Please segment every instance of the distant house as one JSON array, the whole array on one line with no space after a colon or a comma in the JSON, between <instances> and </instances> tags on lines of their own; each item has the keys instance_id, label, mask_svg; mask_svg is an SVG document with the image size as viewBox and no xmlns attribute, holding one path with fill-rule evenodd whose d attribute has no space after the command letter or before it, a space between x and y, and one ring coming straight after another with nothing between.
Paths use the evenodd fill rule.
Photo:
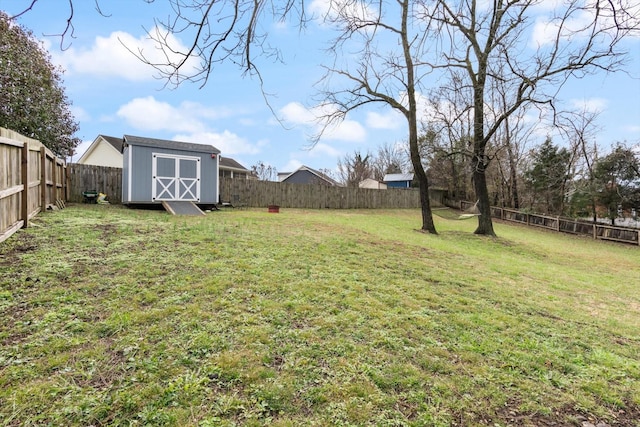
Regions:
<instances>
[{"instance_id":1,"label":"distant house","mask_svg":"<svg viewBox=\"0 0 640 427\"><path fill-rule=\"evenodd\" d=\"M387 185L388 188L410 188L415 174L388 174L384 176L383 182Z\"/></svg>"},{"instance_id":2,"label":"distant house","mask_svg":"<svg viewBox=\"0 0 640 427\"><path fill-rule=\"evenodd\" d=\"M121 138L104 135L98 135L92 143L82 155L77 162L79 164L114 167L122 168L123 164L123 154L122 156L123 139Z\"/></svg>"},{"instance_id":3,"label":"distant house","mask_svg":"<svg viewBox=\"0 0 640 427\"><path fill-rule=\"evenodd\" d=\"M255 175L234 159L224 156L219 156L219 174L220 178L245 179L258 179Z\"/></svg>"},{"instance_id":4,"label":"distant house","mask_svg":"<svg viewBox=\"0 0 640 427\"><path fill-rule=\"evenodd\" d=\"M303 165L293 172L278 173L278 180L283 183L308 184L318 184L332 186L343 186L333 179L319 171Z\"/></svg>"},{"instance_id":5,"label":"distant house","mask_svg":"<svg viewBox=\"0 0 640 427\"><path fill-rule=\"evenodd\" d=\"M359 183L359 188L378 189L387 189L387 184L384 183L371 178L367 178Z\"/></svg>"},{"instance_id":6,"label":"distant house","mask_svg":"<svg viewBox=\"0 0 640 427\"><path fill-rule=\"evenodd\" d=\"M139 204L184 201L205 205L217 203L219 198L219 182L218 159L220 152L217 148L207 145L126 135L123 139L123 152L124 164L122 179L122 201L126 204Z\"/></svg>"}]
</instances>

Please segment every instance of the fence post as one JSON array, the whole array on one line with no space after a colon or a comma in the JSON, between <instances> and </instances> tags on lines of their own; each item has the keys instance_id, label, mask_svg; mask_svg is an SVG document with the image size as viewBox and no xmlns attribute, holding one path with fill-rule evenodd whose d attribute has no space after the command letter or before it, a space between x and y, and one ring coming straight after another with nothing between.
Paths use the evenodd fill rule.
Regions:
<instances>
[{"instance_id":1,"label":"fence post","mask_svg":"<svg viewBox=\"0 0 640 427\"><path fill-rule=\"evenodd\" d=\"M23 142L23 146L21 152L21 176L23 187L21 199L21 216L23 220L22 228L27 228L28 226L29 215L28 208L29 180L28 166L29 162L29 147L27 142Z\"/></svg>"},{"instance_id":2,"label":"fence post","mask_svg":"<svg viewBox=\"0 0 640 427\"><path fill-rule=\"evenodd\" d=\"M52 171L52 198L50 201L50 203L55 205L57 201L58 197L57 178L57 159L58 158L54 157L51 159Z\"/></svg>"},{"instance_id":3,"label":"fence post","mask_svg":"<svg viewBox=\"0 0 640 427\"><path fill-rule=\"evenodd\" d=\"M40 207L41 211L46 210L46 195L47 191L46 174L46 153L44 145L40 150Z\"/></svg>"}]
</instances>

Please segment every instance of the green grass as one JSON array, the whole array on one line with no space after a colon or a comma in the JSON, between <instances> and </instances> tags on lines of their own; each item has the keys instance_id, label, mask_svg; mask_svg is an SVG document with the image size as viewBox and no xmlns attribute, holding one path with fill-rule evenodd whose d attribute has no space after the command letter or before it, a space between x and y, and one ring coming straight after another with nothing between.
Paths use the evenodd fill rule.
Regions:
<instances>
[{"instance_id":1,"label":"green grass","mask_svg":"<svg viewBox=\"0 0 640 427\"><path fill-rule=\"evenodd\" d=\"M420 215L416 210L352 211L282 209L278 215L259 210L213 212L202 218L174 217L160 211L130 210L116 206L75 205L59 212L39 214L31 226L0 245L0 425L179 425L212 426L386 425L436 426L579 425L586 421L637 427L640 407L640 247L595 241L518 226L496 224L497 239L472 235L476 221L448 221L436 218L439 236L419 233Z\"/></svg>"}]
</instances>

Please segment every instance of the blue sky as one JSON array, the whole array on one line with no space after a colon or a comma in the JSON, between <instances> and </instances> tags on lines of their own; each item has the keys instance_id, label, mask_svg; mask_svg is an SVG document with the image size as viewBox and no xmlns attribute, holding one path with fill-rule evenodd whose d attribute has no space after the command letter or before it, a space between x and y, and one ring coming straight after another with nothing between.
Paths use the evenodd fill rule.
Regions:
<instances>
[{"instance_id":1,"label":"blue sky","mask_svg":"<svg viewBox=\"0 0 640 427\"><path fill-rule=\"evenodd\" d=\"M60 50L60 38L43 36L61 33L69 13L67 0L41 0L18 21L45 41L54 61L65 68L64 83L80 126L78 135L84 142L79 148L74 160L98 134L120 137L127 134L211 144L249 168L260 161L270 164L280 172L293 170L302 165L318 168L335 169L339 159L355 150L375 152L380 145L405 142L407 131L404 120L388 108L373 108L357 111L310 149L308 137L313 131L310 112L304 105L312 105L313 85L323 74L319 66L326 56L321 50L332 35L325 25L311 25L304 33L284 24L273 23L269 31L272 43L283 49L285 64L262 60L260 64L271 105L283 124L278 122L264 99L257 80L242 76L239 68L229 65L216 68L204 88L188 82L174 89L164 88L153 69L141 63L122 46L143 46L146 52L152 52L144 28L152 29L154 16L166 16L165 3L157 1L150 5L138 0L113 0L100 2L105 17L96 12L93 0L74 1L74 38L67 36L63 42L66 50ZM597 75L565 85L560 94L565 105L583 106L599 112L597 142L605 147L617 141L640 142L640 41L636 39L627 43L633 55L628 66L629 74ZM0 8L11 14L30 6L32 0L0 0ZM539 143L553 130L540 124Z\"/></svg>"}]
</instances>

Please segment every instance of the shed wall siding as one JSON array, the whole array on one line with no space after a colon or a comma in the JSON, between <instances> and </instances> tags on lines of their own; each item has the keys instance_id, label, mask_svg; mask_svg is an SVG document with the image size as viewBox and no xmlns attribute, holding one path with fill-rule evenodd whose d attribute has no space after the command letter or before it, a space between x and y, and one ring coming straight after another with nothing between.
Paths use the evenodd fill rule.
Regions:
<instances>
[{"instance_id":1,"label":"shed wall siding","mask_svg":"<svg viewBox=\"0 0 640 427\"><path fill-rule=\"evenodd\" d=\"M126 147L123 151L123 160L122 183L122 195L121 199L124 204L131 201L130 197L131 193L130 178L131 165L130 160L130 147Z\"/></svg>"},{"instance_id":2,"label":"shed wall siding","mask_svg":"<svg viewBox=\"0 0 640 427\"><path fill-rule=\"evenodd\" d=\"M130 145L125 149L125 153L129 151L131 156L130 171L131 176L130 187L131 195L130 199L122 198L130 203L153 203L153 153L167 154L177 156L181 156L196 157L200 158L201 169L200 184L200 204L212 204L217 202L218 194L218 184L217 159L211 158L211 153L201 153L181 150L152 147L137 145ZM123 192L125 192L127 185L123 185ZM129 176L123 181L126 183ZM127 168L125 167L123 178Z\"/></svg>"}]
</instances>

